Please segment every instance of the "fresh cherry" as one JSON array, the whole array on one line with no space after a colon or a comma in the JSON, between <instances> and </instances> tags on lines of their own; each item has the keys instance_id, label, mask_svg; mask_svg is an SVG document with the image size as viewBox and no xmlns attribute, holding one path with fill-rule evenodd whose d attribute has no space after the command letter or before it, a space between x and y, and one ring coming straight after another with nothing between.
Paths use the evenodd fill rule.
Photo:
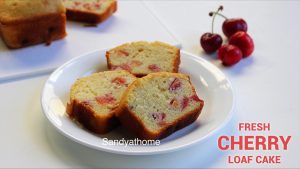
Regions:
<instances>
[{"instance_id":1,"label":"fresh cherry","mask_svg":"<svg viewBox=\"0 0 300 169\"><path fill-rule=\"evenodd\" d=\"M219 49L222 44L223 41L221 36L217 34L210 33L206 33L201 36L201 45L205 52L209 54L214 52Z\"/></svg>"},{"instance_id":2,"label":"fresh cherry","mask_svg":"<svg viewBox=\"0 0 300 169\"><path fill-rule=\"evenodd\" d=\"M223 65L226 66L231 66L239 62L242 58L242 51L237 47L233 45L227 44L226 44L219 48L218 53L218 58L221 60Z\"/></svg>"},{"instance_id":3,"label":"fresh cherry","mask_svg":"<svg viewBox=\"0 0 300 169\"><path fill-rule=\"evenodd\" d=\"M243 55L244 58L250 56L254 50L254 43L251 37L245 32L240 31L231 36L229 40L229 44L237 46L242 51Z\"/></svg>"},{"instance_id":4,"label":"fresh cherry","mask_svg":"<svg viewBox=\"0 0 300 169\"><path fill-rule=\"evenodd\" d=\"M207 32L208 33L205 33L201 36L200 43L205 52L209 54L214 52L220 48L223 42L222 37L218 34L216 34L213 32L214 28L214 22L216 14L224 8L221 5L215 13L214 11L214 14L211 13L208 15L212 16L213 14L212 25L212 29L211 33Z\"/></svg>"},{"instance_id":5,"label":"fresh cherry","mask_svg":"<svg viewBox=\"0 0 300 169\"><path fill-rule=\"evenodd\" d=\"M239 31L242 31L247 32L247 24L245 20L241 18L234 18L232 19L227 19L223 22L222 29L224 34L229 38L235 33Z\"/></svg>"},{"instance_id":6,"label":"fresh cherry","mask_svg":"<svg viewBox=\"0 0 300 169\"><path fill-rule=\"evenodd\" d=\"M213 14L218 15L224 18L226 20L223 22L222 29L224 34L229 38L235 33L239 31L242 31L247 32L247 28L248 28L247 24L245 20L241 18L232 18L230 19L225 16L222 14L214 12L211 12L211 16Z\"/></svg>"}]
</instances>

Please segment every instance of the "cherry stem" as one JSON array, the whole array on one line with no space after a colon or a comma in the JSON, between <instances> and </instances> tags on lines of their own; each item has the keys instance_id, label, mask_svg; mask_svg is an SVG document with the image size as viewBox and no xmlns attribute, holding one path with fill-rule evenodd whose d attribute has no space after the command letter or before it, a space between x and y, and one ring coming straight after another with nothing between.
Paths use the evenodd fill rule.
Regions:
<instances>
[{"instance_id":1,"label":"cherry stem","mask_svg":"<svg viewBox=\"0 0 300 169\"><path fill-rule=\"evenodd\" d=\"M214 26L214 22L216 15L218 15L222 16L227 19L224 15L220 14L219 15L219 11L222 11L223 10L223 6L220 6L217 10L216 12L211 12L210 11L209 16L213 16L212 23L212 33L213 35Z\"/></svg>"},{"instance_id":2,"label":"cherry stem","mask_svg":"<svg viewBox=\"0 0 300 169\"><path fill-rule=\"evenodd\" d=\"M218 15L224 18L225 19L229 19L227 17L222 14L215 12L210 12L214 15Z\"/></svg>"}]
</instances>

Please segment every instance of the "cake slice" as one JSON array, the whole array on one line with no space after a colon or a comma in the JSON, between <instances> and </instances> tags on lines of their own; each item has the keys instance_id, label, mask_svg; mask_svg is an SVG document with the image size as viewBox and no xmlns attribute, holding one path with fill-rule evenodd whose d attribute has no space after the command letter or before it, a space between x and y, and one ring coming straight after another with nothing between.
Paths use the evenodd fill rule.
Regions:
<instances>
[{"instance_id":1,"label":"cake slice","mask_svg":"<svg viewBox=\"0 0 300 169\"><path fill-rule=\"evenodd\" d=\"M203 107L204 103L197 95L193 86L192 85L188 76L183 74L175 73L159 72L161 73L152 73L133 82L128 88L122 98L117 116L124 126L128 128L140 138L143 139L161 139L182 128L194 122L198 117Z\"/></svg>"},{"instance_id":2,"label":"cake slice","mask_svg":"<svg viewBox=\"0 0 300 169\"><path fill-rule=\"evenodd\" d=\"M91 24L96 24L100 23L104 21L112 15L117 9L117 1L115 0L63 0L65 6L67 10L67 19L70 20L83 22Z\"/></svg>"},{"instance_id":3,"label":"cake slice","mask_svg":"<svg viewBox=\"0 0 300 169\"><path fill-rule=\"evenodd\" d=\"M65 9L61 0L0 0L0 33L6 45L10 48L19 48L40 43L45 43L50 44L51 41L63 38L66 36L66 20Z\"/></svg>"},{"instance_id":4,"label":"cake slice","mask_svg":"<svg viewBox=\"0 0 300 169\"><path fill-rule=\"evenodd\" d=\"M180 51L177 47L173 46L160 42L150 42L141 41L137 42L127 43L112 49L106 52L107 62L108 68L111 70L121 69L129 71L133 74L137 76L144 76L150 73L157 72L178 72L178 68L180 63Z\"/></svg>"},{"instance_id":5,"label":"cake slice","mask_svg":"<svg viewBox=\"0 0 300 169\"><path fill-rule=\"evenodd\" d=\"M67 112L72 119L76 120L88 129L96 133L103 134L111 130L119 124L118 120L115 116L120 99L127 87L137 78L125 70L119 70L117 71L107 71L93 74L89 76L81 78L76 81L71 88L70 96L70 100L67 106Z\"/></svg>"}]
</instances>

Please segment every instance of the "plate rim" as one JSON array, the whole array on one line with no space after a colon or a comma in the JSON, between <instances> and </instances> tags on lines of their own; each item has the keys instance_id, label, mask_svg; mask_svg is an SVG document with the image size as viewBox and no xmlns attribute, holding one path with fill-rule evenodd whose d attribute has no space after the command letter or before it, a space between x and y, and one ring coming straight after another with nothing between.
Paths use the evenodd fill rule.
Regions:
<instances>
[{"instance_id":1,"label":"plate rim","mask_svg":"<svg viewBox=\"0 0 300 169\"><path fill-rule=\"evenodd\" d=\"M49 76L45 82L42 90L40 98L40 102L44 116L46 116L47 119L56 130L64 136L73 141L79 144L93 149L115 154L128 155L147 155L160 154L178 151L192 146L199 143L215 134L227 124L232 118L234 113L234 109L236 105L236 99L235 91L229 78L216 66L211 63L205 59L183 50L180 50L181 55L183 53L192 57L195 59L200 59L204 63L214 67L214 69L226 77L226 79L231 89L232 99L232 104L229 112L225 119L214 129L204 136L193 140L187 143L171 148L173 147L164 148L163 150L143 151L128 151L124 149L120 150L112 149L93 145L74 137L69 133L65 131L60 127L55 124L52 120L49 115L49 113L46 113L46 107L44 99L44 94L46 90L46 84L48 84L51 77L55 75L69 65L75 62L81 58L85 56L103 52L107 51L107 49L102 49L98 50L94 50L78 56L66 62L53 71Z\"/></svg>"}]
</instances>

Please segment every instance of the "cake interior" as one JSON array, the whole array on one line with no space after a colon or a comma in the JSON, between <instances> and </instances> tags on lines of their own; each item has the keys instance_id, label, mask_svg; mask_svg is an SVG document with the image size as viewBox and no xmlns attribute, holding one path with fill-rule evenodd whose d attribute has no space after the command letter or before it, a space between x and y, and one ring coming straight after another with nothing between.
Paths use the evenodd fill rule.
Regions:
<instances>
[{"instance_id":1,"label":"cake interior","mask_svg":"<svg viewBox=\"0 0 300 169\"><path fill-rule=\"evenodd\" d=\"M149 79L148 78L139 80L140 82L138 87L134 88L128 96L128 107L142 122L147 129L154 132L159 130L168 124L173 123L181 117L198 108L201 106L200 100L194 91L187 77L166 76L164 77L153 77Z\"/></svg>"},{"instance_id":2,"label":"cake interior","mask_svg":"<svg viewBox=\"0 0 300 169\"><path fill-rule=\"evenodd\" d=\"M125 44L109 51L109 61L111 65L111 70L120 69L127 70L135 74L148 74L154 72L173 72L176 65L176 60L179 54L177 48L160 42L155 42L151 43L147 42L132 42L134 43Z\"/></svg>"},{"instance_id":3,"label":"cake interior","mask_svg":"<svg viewBox=\"0 0 300 169\"><path fill-rule=\"evenodd\" d=\"M71 100L76 100L83 103L94 110L95 114L104 115L109 113L117 107L118 107L121 97L128 86L131 83L135 80L134 76L125 71L105 71L107 72L96 73L89 76L78 79L72 87L70 96Z\"/></svg>"}]
</instances>

